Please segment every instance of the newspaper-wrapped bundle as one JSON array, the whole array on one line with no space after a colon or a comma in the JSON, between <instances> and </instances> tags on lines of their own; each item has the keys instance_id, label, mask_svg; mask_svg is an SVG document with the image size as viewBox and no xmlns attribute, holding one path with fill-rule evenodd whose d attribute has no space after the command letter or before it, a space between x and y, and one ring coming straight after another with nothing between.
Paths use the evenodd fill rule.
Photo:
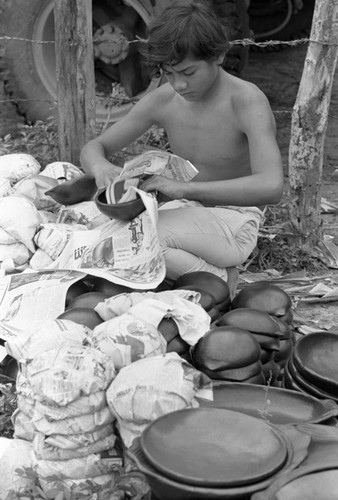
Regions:
<instances>
[{"instance_id":1,"label":"newspaper-wrapped bundle","mask_svg":"<svg viewBox=\"0 0 338 500\"><path fill-rule=\"evenodd\" d=\"M164 356L160 356L139 360L123 368L118 374L107 390L107 399L109 407L116 417L121 437L126 447L130 446L135 438L141 435L146 426L160 416L173 411L196 405L195 396L198 390L210 380L175 353L169 353Z\"/></svg>"},{"instance_id":2,"label":"newspaper-wrapped bundle","mask_svg":"<svg viewBox=\"0 0 338 500\"><path fill-rule=\"evenodd\" d=\"M90 330L84 325L68 320L57 319L53 320L51 319L46 321L36 328L30 329L22 334L7 341L5 345L8 353L14 358L18 360L31 360L38 356L44 352L66 345L81 345L86 341Z\"/></svg>"},{"instance_id":3,"label":"newspaper-wrapped bundle","mask_svg":"<svg viewBox=\"0 0 338 500\"><path fill-rule=\"evenodd\" d=\"M126 313L109 321L99 324L89 335L90 343L97 349L104 353L108 354L111 358L117 371L126 366L140 359L148 357L160 355L166 352L167 343L157 328L150 323L145 319L141 319L131 314Z\"/></svg>"},{"instance_id":4,"label":"newspaper-wrapped bundle","mask_svg":"<svg viewBox=\"0 0 338 500\"><path fill-rule=\"evenodd\" d=\"M36 399L47 404L56 404L64 406L83 396L87 396L98 391L105 390L111 382L115 376L116 372L109 356L91 347L71 345L66 345L42 353L26 364L24 368L24 374L29 380Z\"/></svg>"}]
</instances>

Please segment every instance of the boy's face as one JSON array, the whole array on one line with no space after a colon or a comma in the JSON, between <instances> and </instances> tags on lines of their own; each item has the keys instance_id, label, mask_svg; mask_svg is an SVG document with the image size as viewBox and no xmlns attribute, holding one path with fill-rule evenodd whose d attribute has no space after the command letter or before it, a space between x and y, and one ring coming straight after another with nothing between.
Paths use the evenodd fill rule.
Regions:
<instances>
[{"instance_id":1,"label":"boy's face","mask_svg":"<svg viewBox=\"0 0 338 500\"><path fill-rule=\"evenodd\" d=\"M171 65L167 64L163 64L162 68L167 80L176 92L188 101L195 102L201 100L207 95L214 83L219 73L220 69L219 63L223 61L223 56L215 60L199 60L188 57L179 63Z\"/></svg>"}]
</instances>

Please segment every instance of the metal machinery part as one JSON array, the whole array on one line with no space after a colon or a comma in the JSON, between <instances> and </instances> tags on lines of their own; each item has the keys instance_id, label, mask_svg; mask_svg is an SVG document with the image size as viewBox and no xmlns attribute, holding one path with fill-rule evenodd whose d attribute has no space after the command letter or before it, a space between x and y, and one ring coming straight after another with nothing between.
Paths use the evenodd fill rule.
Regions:
<instances>
[{"instance_id":1,"label":"metal machinery part","mask_svg":"<svg viewBox=\"0 0 338 500\"><path fill-rule=\"evenodd\" d=\"M138 99L162 83L161 77L152 77L140 55L139 45L135 40L145 38L147 26L151 18L172 1L170 0L93 0L93 37L95 61L95 75L97 102L96 109L97 120L103 122L114 122L124 116ZM55 116L57 111L56 101L57 97L54 42L54 0L30 0L26 2L19 0L0 0L0 32L7 38L0 42L0 75L6 95L17 104L10 109L20 115L29 123ZM219 17L228 30L231 40L246 38L253 34L255 40L270 38L281 39L294 37L294 33L299 34L311 24L313 8L315 0L204 0L212 2ZM224 68L239 77L248 60L248 46L234 45L228 53ZM4 114L8 114L9 106L0 106L0 117L2 122L6 122Z\"/></svg>"}]
</instances>

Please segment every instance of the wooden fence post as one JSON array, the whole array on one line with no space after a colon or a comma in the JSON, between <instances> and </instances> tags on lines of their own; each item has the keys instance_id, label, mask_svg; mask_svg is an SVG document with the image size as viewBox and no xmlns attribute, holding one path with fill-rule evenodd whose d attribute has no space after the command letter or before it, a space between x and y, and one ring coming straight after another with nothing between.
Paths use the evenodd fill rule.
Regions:
<instances>
[{"instance_id":1,"label":"wooden fence post","mask_svg":"<svg viewBox=\"0 0 338 500\"><path fill-rule=\"evenodd\" d=\"M59 156L60 160L67 161L79 166L79 157L81 149L87 141L95 135L95 83L92 26L92 2L87 0L54 0L55 29L55 41L58 99L58 120Z\"/></svg>"},{"instance_id":2,"label":"wooden fence post","mask_svg":"<svg viewBox=\"0 0 338 500\"><path fill-rule=\"evenodd\" d=\"M289 177L291 202L289 206L290 219L295 233L294 244L300 244L309 249L313 248L322 237L322 224L320 208L324 144L332 86L338 54L338 0L316 0L309 43L302 76L292 114L291 133L289 152Z\"/></svg>"}]
</instances>

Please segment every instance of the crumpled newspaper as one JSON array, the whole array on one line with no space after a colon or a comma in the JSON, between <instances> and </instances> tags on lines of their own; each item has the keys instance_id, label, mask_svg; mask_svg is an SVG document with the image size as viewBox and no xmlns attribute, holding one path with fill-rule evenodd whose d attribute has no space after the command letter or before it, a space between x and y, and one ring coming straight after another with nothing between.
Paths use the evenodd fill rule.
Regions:
<instances>
[{"instance_id":1,"label":"crumpled newspaper","mask_svg":"<svg viewBox=\"0 0 338 500\"><path fill-rule=\"evenodd\" d=\"M106 322L107 319L127 312L135 317L142 319L157 328L160 322L164 318L172 318L177 325L180 337L187 343L193 346L209 330L211 318L205 310L197 303L200 297L200 293L186 290L174 290L154 293L150 292L143 293L133 292L129 294L122 294L105 300L95 306L95 310Z\"/></svg>"}]
</instances>

